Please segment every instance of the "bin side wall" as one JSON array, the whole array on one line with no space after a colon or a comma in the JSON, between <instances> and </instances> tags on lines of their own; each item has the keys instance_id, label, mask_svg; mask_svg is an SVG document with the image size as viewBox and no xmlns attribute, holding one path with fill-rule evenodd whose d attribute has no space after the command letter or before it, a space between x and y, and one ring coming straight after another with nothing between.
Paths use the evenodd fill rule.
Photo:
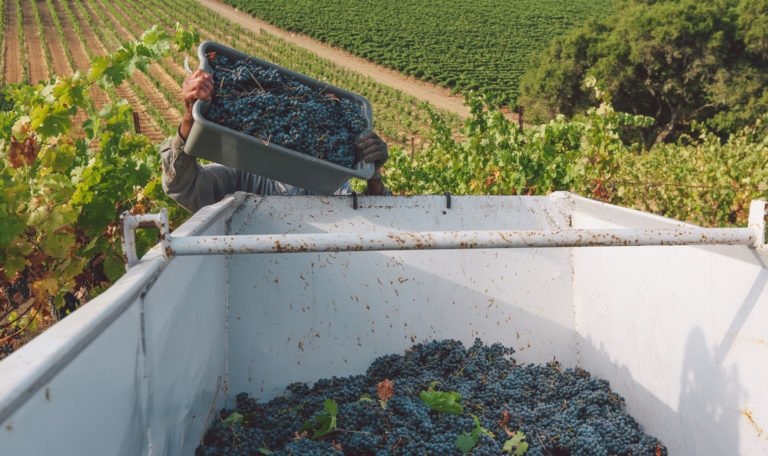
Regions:
<instances>
[{"instance_id":1,"label":"bin side wall","mask_svg":"<svg viewBox=\"0 0 768 456\"><path fill-rule=\"evenodd\" d=\"M568 249L492 249L484 250L417 251L235 255L230 258L230 393L247 391L263 400L281 393L286 385L296 381L313 382L321 378L362 373L377 356L404 351L415 343L437 339L454 338L469 346L477 336L487 343L499 342L516 349L515 359L525 362L545 362L557 358L570 367L576 363L572 300L572 277ZM451 209L447 209L445 197L418 197L390 199L360 198L360 208L353 211L347 198L312 200L268 198L247 204L241 212L250 218L234 215L232 225L237 234L280 233L500 229L559 229L566 220L546 198L454 198Z\"/></svg>"},{"instance_id":2,"label":"bin side wall","mask_svg":"<svg viewBox=\"0 0 768 456\"><path fill-rule=\"evenodd\" d=\"M145 328L150 401L149 430L154 454L186 455L193 454L200 441L209 412L213 406L217 412L224 403L224 392L216 393L218 386L225 387L226 354L227 260L226 256L193 256L174 258L144 298L144 324ZM226 233L226 220L219 220L201 235ZM212 402L216 396L218 404Z\"/></svg>"},{"instance_id":3,"label":"bin side wall","mask_svg":"<svg viewBox=\"0 0 768 456\"><path fill-rule=\"evenodd\" d=\"M674 455L768 454L768 444L763 429L768 420L768 397L765 393L768 371L760 360L768 354L766 322L768 318L768 272L746 246L718 246L714 247L646 247L574 249L574 298L576 313L576 328L580 335L580 364L596 376L608 379L612 388L626 398L628 411L642 424L645 431L660 438ZM576 210L573 219L576 226L602 227L671 226L676 222L624 210L606 210L588 202Z\"/></svg>"},{"instance_id":4,"label":"bin side wall","mask_svg":"<svg viewBox=\"0 0 768 456\"><path fill-rule=\"evenodd\" d=\"M31 397L16 412L3 422L0 431L0 453L9 455L42 454L78 455L95 454L135 455L142 454L145 447L145 414L142 409L143 398L140 375L139 303L137 299L111 324L109 330L102 333ZM41 337L56 341L55 333L66 333L64 324L78 323L72 322L63 321Z\"/></svg>"}]
</instances>

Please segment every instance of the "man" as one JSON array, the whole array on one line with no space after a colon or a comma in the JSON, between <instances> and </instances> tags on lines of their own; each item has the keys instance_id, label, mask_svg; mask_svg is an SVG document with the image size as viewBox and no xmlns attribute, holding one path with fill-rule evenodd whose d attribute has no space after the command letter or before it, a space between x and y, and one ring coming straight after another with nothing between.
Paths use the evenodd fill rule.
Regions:
<instances>
[{"instance_id":1,"label":"man","mask_svg":"<svg viewBox=\"0 0 768 456\"><path fill-rule=\"evenodd\" d=\"M162 184L166 193L184 207L193 212L207 205L217 202L227 195L239 190L262 195L304 195L309 194L306 190L263 177L217 164L199 165L195 157L189 155L184 152L184 145L193 124L192 107L197 98L210 103L214 88L212 75L198 69L183 82L182 92L186 110L181 124L175 137L164 145L161 151L163 173ZM371 195L392 194L382 185L381 168L388 158L387 144L372 131L359 137L356 143L359 160L375 163L375 171L364 193ZM337 190L336 194L349 194L351 191L348 183Z\"/></svg>"}]
</instances>

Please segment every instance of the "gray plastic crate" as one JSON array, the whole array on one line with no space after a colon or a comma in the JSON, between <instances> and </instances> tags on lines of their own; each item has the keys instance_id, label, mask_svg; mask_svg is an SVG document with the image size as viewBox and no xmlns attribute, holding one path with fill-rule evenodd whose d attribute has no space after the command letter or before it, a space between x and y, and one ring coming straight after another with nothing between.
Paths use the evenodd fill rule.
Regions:
<instances>
[{"instance_id":1,"label":"gray plastic crate","mask_svg":"<svg viewBox=\"0 0 768 456\"><path fill-rule=\"evenodd\" d=\"M324 160L273 143L266 143L260 139L231 129L206 119L204 115L210 107L210 103L199 100L194 103L193 112L194 123L185 145L185 152L194 156L297 186L319 194L332 194L350 178L369 179L375 171L374 164L361 162L352 169ZM200 63L199 68L209 73L214 73L206 56L210 52L230 58L247 58L264 67L271 68L308 86L317 89L321 88L327 93L353 101L360 109L366 120L366 129L373 130L373 116L371 106L367 99L359 95L284 68L212 41L206 41L199 46L198 53Z\"/></svg>"}]
</instances>

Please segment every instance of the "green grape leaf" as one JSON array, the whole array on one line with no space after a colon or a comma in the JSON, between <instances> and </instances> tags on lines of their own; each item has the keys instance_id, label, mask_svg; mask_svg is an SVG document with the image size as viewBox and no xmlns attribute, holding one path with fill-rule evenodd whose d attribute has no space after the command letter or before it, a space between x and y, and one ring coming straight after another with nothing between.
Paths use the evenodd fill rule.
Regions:
<instances>
[{"instance_id":1,"label":"green grape leaf","mask_svg":"<svg viewBox=\"0 0 768 456\"><path fill-rule=\"evenodd\" d=\"M78 71L74 76L60 77L53 89L52 94L63 107L75 108L79 107L84 108L87 106L88 86L86 81L82 77Z\"/></svg>"},{"instance_id":2,"label":"green grape leaf","mask_svg":"<svg viewBox=\"0 0 768 456\"><path fill-rule=\"evenodd\" d=\"M465 454L469 453L476 444L479 439L478 436L471 433L465 431L457 437L455 443L457 447L461 452Z\"/></svg>"},{"instance_id":3,"label":"green grape leaf","mask_svg":"<svg viewBox=\"0 0 768 456\"><path fill-rule=\"evenodd\" d=\"M318 439L336 430L338 406L336 402L330 399L326 399L324 402L324 414L318 414L314 419L314 424L312 421L308 421L301 427L300 431L313 431L312 439Z\"/></svg>"},{"instance_id":4,"label":"green grape leaf","mask_svg":"<svg viewBox=\"0 0 768 456\"><path fill-rule=\"evenodd\" d=\"M318 415L315 419L316 423L320 425L320 426L314 433L312 437L313 439L317 439L322 437L330 433L336 429L336 416L322 415Z\"/></svg>"},{"instance_id":5,"label":"green grape leaf","mask_svg":"<svg viewBox=\"0 0 768 456\"><path fill-rule=\"evenodd\" d=\"M476 425L476 426L471 432L473 435L478 436L481 434L486 434L492 437L495 437L493 433L486 428L482 427L478 418L478 417L472 414L471 416L472 416Z\"/></svg>"},{"instance_id":6,"label":"green grape leaf","mask_svg":"<svg viewBox=\"0 0 768 456\"><path fill-rule=\"evenodd\" d=\"M173 42L181 53L192 49L196 45L199 43L200 39L199 33L195 30L191 28L187 30L178 23L177 22Z\"/></svg>"},{"instance_id":7,"label":"green grape leaf","mask_svg":"<svg viewBox=\"0 0 768 456\"><path fill-rule=\"evenodd\" d=\"M4 258L0 257L0 260L2 260L3 270L6 278L10 280L16 273L21 271L26 265L26 261L24 257L20 256L8 256Z\"/></svg>"},{"instance_id":8,"label":"green grape leaf","mask_svg":"<svg viewBox=\"0 0 768 456\"><path fill-rule=\"evenodd\" d=\"M144 47L146 51L142 50L141 55L148 57L160 57L166 55L170 48L170 42L171 38L165 30L156 24L142 34L140 46Z\"/></svg>"},{"instance_id":9,"label":"green grape leaf","mask_svg":"<svg viewBox=\"0 0 768 456\"><path fill-rule=\"evenodd\" d=\"M420 394L421 400L433 410L440 412L447 412L453 414L459 414L463 413L463 407L457 402L462 400L461 396L456 392L422 391Z\"/></svg>"},{"instance_id":10,"label":"green grape leaf","mask_svg":"<svg viewBox=\"0 0 768 456\"><path fill-rule=\"evenodd\" d=\"M76 238L74 234L62 231L58 232L48 233L39 244L41 249L50 257L61 259L66 258L74 247L76 242Z\"/></svg>"},{"instance_id":11,"label":"green grape leaf","mask_svg":"<svg viewBox=\"0 0 768 456\"><path fill-rule=\"evenodd\" d=\"M110 281L114 281L113 282L123 275L125 271L125 265L122 259L114 255L108 255L105 259L103 265L104 271Z\"/></svg>"},{"instance_id":12,"label":"green grape leaf","mask_svg":"<svg viewBox=\"0 0 768 456\"><path fill-rule=\"evenodd\" d=\"M528 443L524 441L526 437L525 434L517 430L512 437L504 443L503 448L503 452L509 453L513 453L518 456L523 455L527 451L528 447Z\"/></svg>"},{"instance_id":13,"label":"green grape leaf","mask_svg":"<svg viewBox=\"0 0 768 456\"><path fill-rule=\"evenodd\" d=\"M89 71L88 76L91 80L98 81L102 80L106 73L106 72L110 65L110 59L106 56L97 56L92 59L91 67Z\"/></svg>"},{"instance_id":14,"label":"green grape leaf","mask_svg":"<svg viewBox=\"0 0 768 456\"><path fill-rule=\"evenodd\" d=\"M237 412L232 412L228 417L223 420L223 424L226 426L231 426L237 423L239 424L243 422L244 418L245 417L241 414Z\"/></svg>"},{"instance_id":15,"label":"green grape leaf","mask_svg":"<svg viewBox=\"0 0 768 456\"><path fill-rule=\"evenodd\" d=\"M338 406L336 402L334 400L330 399L325 399L324 404L324 412L328 414L333 416L337 415L338 410Z\"/></svg>"},{"instance_id":16,"label":"green grape leaf","mask_svg":"<svg viewBox=\"0 0 768 456\"><path fill-rule=\"evenodd\" d=\"M41 151L40 158L42 166L49 168L53 171L59 173L64 173L74 165L77 154L77 151L74 145L64 143L54 147L48 147ZM72 181L68 179L70 185Z\"/></svg>"}]
</instances>

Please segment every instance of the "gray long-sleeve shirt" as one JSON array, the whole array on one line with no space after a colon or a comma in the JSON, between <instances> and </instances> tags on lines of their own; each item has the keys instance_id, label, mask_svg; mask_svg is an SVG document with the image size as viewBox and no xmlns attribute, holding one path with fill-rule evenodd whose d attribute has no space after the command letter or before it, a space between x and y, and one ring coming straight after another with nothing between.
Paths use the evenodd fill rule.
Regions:
<instances>
[{"instance_id":1,"label":"gray long-sleeve shirt","mask_svg":"<svg viewBox=\"0 0 768 456\"><path fill-rule=\"evenodd\" d=\"M218 202L224 197L237 191L241 191L263 195L308 195L312 193L304 189L250 173L238 170L219 164L199 164L196 158L184 152L185 140L177 133L175 137L165 143L160 152L162 164L162 186L168 196L190 211L195 212L204 206ZM348 181L334 193L338 195L346 195L352 192Z\"/></svg>"}]
</instances>

